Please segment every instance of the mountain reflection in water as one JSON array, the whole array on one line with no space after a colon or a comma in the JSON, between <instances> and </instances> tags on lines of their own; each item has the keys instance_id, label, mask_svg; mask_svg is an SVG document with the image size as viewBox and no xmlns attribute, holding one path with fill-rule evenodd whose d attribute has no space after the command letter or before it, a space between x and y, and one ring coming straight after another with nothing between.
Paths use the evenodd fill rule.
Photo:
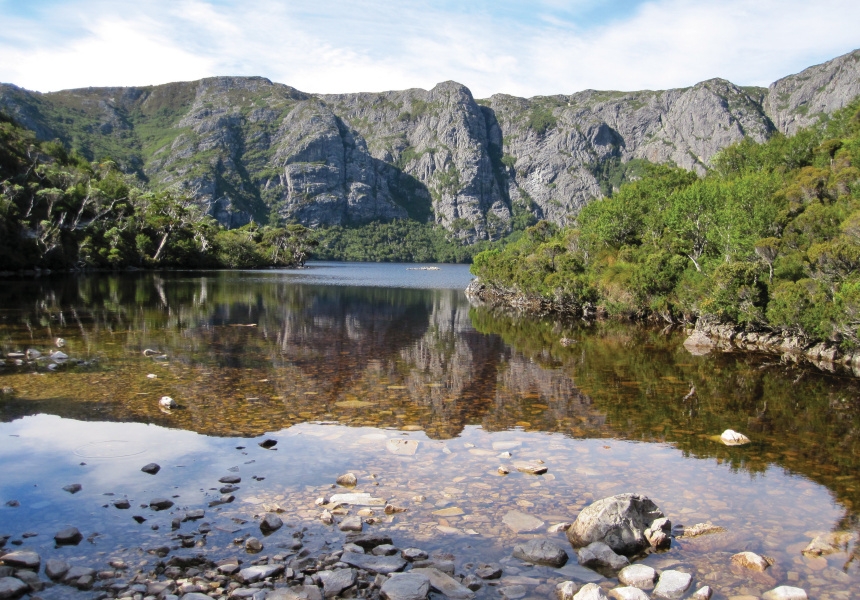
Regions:
<instances>
[{"instance_id":1,"label":"mountain reflection in water","mask_svg":"<svg viewBox=\"0 0 860 600\"><path fill-rule=\"evenodd\" d=\"M53 373L46 370L50 360L0 368L2 388L13 388L0 399L0 421L11 422L30 415L47 414L82 421L146 423L218 437L254 437L310 422L421 432L431 441L473 436L470 430L544 432L581 440L601 438L669 445L689 457L705 458L755 476L775 467L825 486L843 513L832 527L856 530L860 493L860 386L855 379L821 373L769 356L746 354L692 356L682 347L683 333L619 323L583 324L513 316L486 308L470 306L460 289L425 289L324 284L270 274L214 273L190 277L179 274L132 274L6 283L0 294L0 342L3 354L35 348L48 355L56 338L65 338L64 352L84 365L64 364ZM729 449L711 438L732 427L754 439L750 446ZM165 395L174 398L181 408L163 413L157 399ZM624 450L635 463L636 444Z\"/></svg>"}]
</instances>

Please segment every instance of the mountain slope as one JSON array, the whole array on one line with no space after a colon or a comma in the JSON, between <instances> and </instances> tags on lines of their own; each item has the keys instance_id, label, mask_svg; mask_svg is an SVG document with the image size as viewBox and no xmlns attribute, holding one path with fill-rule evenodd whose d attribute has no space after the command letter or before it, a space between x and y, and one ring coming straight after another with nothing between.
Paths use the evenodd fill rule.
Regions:
<instances>
[{"instance_id":1,"label":"mountain slope","mask_svg":"<svg viewBox=\"0 0 860 600\"><path fill-rule=\"evenodd\" d=\"M860 50L774 82L768 89L740 87L716 78L685 89L631 92L584 91L574 94L525 99L500 94L477 102L465 86L447 81L428 91L416 89L380 93L313 95L257 77L224 77L138 88L90 88L42 94L0 84L0 108L42 139L58 139L92 159L111 157L124 171L135 172L155 187L177 186L192 194L206 211L231 228L248 222L297 221L310 226L349 225L403 218L438 222L465 242L502 237L514 227L541 217L562 225L590 200L612 190L638 161L669 162L702 172L717 151L747 136L761 142L777 131L788 134L841 107L860 92Z\"/></svg>"}]
</instances>

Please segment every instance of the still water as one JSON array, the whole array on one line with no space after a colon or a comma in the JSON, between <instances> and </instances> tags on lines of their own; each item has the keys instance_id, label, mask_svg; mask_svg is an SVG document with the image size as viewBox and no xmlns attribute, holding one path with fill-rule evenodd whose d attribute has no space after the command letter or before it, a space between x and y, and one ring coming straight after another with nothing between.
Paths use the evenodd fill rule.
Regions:
<instances>
[{"instance_id":1,"label":"still water","mask_svg":"<svg viewBox=\"0 0 860 600\"><path fill-rule=\"evenodd\" d=\"M566 322L520 317L469 304L462 291L471 279L466 266L440 265L438 270L416 270L419 265L316 263L301 271L128 274L4 282L0 294L0 388L0 537L9 536L6 548L27 548L95 568L117 557L145 570L160 559L146 551L167 545L173 553L203 553L215 560L243 552L233 541L258 532L259 515L277 509L288 526L263 539L266 554L288 547L293 533L304 528L306 548L339 548L345 534L320 522L316 498L340 491L365 491L408 510L388 516L377 507L366 530L389 533L397 546L453 553L458 573L468 574L478 562L501 561L506 576L477 595L497 598L503 588L524 587L527 597L549 598L556 583L567 580L610 582L570 561L565 568L533 567L509 557L514 544L532 537L548 538L569 549L563 533L548 533L550 526L574 520L581 509L597 499L626 491L649 495L676 526L711 522L727 532L674 542L670 550L645 557L645 564L691 572L695 588L710 584L717 598L756 597L778 585L802 586L812 598L851 598L860 587L860 568L856 559L860 484L860 386L857 381L764 355L740 354L691 355L682 347L683 333L624 324ZM845 529L855 537L837 553L809 558L801 552L816 535ZM756 575L731 568L730 555L745 549L774 558L773 568ZM54 548L53 534L68 525L78 527L86 539L77 546ZM502 520L514 510L544 522L529 532L516 532ZM232 474L242 477L232 503L208 506L221 498L219 478ZM190 522L171 532L171 519L198 508L206 509L206 530ZM753 444L728 448L713 438L728 427L747 434ZM515 461L542 461L548 472L537 476L516 471ZM350 471L359 478L355 490L332 490L336 477ZM176 506L161 512L148 508L152 498L170 498ZM67 361L50 360L57 338L62 338ZM159 408L161 396L173 397L180 407L169 412ZM74 596L63 586L42 593L45 598ZM139 470L152 461L163 467L155 476ZM116 509L113 501L127 497L131 509ZM82 489L73 494L62 489L77 482ZM258 445L266 439L278 442L269 450Z\"/></svg>"}]
</instances>

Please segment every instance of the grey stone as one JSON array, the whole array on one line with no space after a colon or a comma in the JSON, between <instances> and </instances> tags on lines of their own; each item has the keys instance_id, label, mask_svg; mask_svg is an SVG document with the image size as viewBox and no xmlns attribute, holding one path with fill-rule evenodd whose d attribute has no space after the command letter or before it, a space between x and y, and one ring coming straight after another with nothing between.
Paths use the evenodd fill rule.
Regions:
<instances>
[{"instance_id":1,"label":"grey stone","mask_svg":"<svg viewBox=\"0 0 860 600\"><path fill-rule=\"evenodd\" d=\"M499 579L502 576L503 570L500 565L493 563L484 563L486 564L481 564L475 572L476 575L482 579L489 580Z\"/></svg>"},{"instance_id":2,"label":"grey stone","mask_svg":"<svg viewBox=\"0 0 860 600\"><path fill-rule=\"evenodd\" d=\"M594 583L587 583L573 596L573 600L609 600L601 587Z\"/></svg>"},{"instance_id":3,"label":"grey stone","mask_svg":"<svg viewBox=\"0 0 860 600\"><path fill-rule=\"evenodd\" d=\"M237 484L241 482L241 477L236 475L230 475L220 478L219 481L220 483L229 484Z\"/></svg>"},{"instance_id":4,"label":"grey stone","mask_svg":"<svg viewBox=\"0 0 860 600\"><path fill-rule=\"evenodd\" d=\"M0 600L16 599L30 591L29 587L26 583L15 577L2 577L0 580Z\"/></svg>"},{"instance_id":5,"label":"grey stone","mask_svg":"<svg viewBox=\"0 0 860 600\"><path fill-rule=\"evenodd\" d=\"M54 537L55 542L59 545L77 545L84 538L78 529L74 527L69 527L58 532Z\"/></svg>"},{"instance_id":6,"label":"grey stone","mask_svg":"<svg viewBox=\"0 0 860 600\"><path fill-rule=\"evenodd\" d=\"M325 570L317 573L323 585L324 598L330 598L339 596L343 591L355 585L356 581L356 570L347 568L348 569Z\"/></svg>"},{"instance_id":7,"label":"grey stone","mask_svg":"<svg viewBox=\"0 0 860 600\"><path fill-rule=\"evenodd\" d=\"M202 509L196 509L188 511L185 515L182 520L185 521L193 521L201 519L205 517L205 511Z\"/></svg>"},{"instance_id":8,"label":"grey stone","mask_svg":"<svg viewBox=\"0 0 860 600\"><path fill-rule=\"evenodd\" d=\"M423 560L428 558L427 552L417 548L406 548L401 551L401 556L405 559L411 562L418 560Z\"/></svg>"},{"instance_id":9,"label":"grey stone","mask_svg":"<svg viewBox=\"0 0 860 600\"><path fill-rule=\"evenodd\" d=\"M617 600L649 600L648 594L636 587L629 586L627 587L621 587L615 588L609 591L609 596Z\"/></svg>"},{"instance_id":10,"label":"grey stone","mask_svg":"<svg viewBox=\"0 0 860 600\"><path fill-rule=\"evenodd\" d=\"M74 483L63 487L62 489L72 494L76 494L77 492L81 491L82 487L82 485L78 483Z\"/></svg>"},{"instance_id":11,"label":"grey stone","mask_svg":"<svg viewBox=\"0 0 860 600\"><path fill-rule=\"evenodd\" d=\"M379 556L383 556L394 555L398 553L398 549L394 546L390 544L383 544L373 548L371 551L371 554ZM401 554L402 557L409 560L406 556Z\"/></svg>"},{"instance_id":12,"label":"grey stone","mask_svg":"<svg viewBox=\"0 0 860 600\"><path fill-rule=\"evenodd\" d=\"M124 499L118 499L113 502L113 505L118 509L128 509L130 508L130 504L129 500L122 498Z\"/></svg>"},{"instance_id":13,"label":"grey stone","mask_svg":"<svg viewBox=\"0 0 860 600\"><path fill-rule=\"evenodd\" d=\"M731 563L740 567L760 572L765 571L770 565L769 561L765 558L755 553L748 551L737 553L731 557Z\"/></svg>"},{"instance_id":14,"label":"grey stone","mask_svg":"<svg viewBox=\"0 0 860 600\"><path fill-rule=\"evenodd\" d=\"M17 568L22 568L36 570L40 567L41 562L41 558L36 552L24 550L19 550L3 555L2 560L6 565Z\"/></svg>"},{"instance_id":15,"label":"grey stone","mask_svg":"<svg viewBox=\"0 0 860 600\"><path fill-rule=\"evenodd\" d=\"M168 509L174 505L173 501L165 498L156 498L151 500L149 505L152 510L159 511Z\"/></svg>"},{"instance_id":16,"label":"grey stone","mask_svg":"<svg viewBox=\"0 0 860 600\"><path fill-rule=\"evenodd\" d=\"M704 586L700 588L694 593L690 596L691 600L709 600L713 594L712 589L708 586Z\"/></svg>"},{"instance_id":17,"label":"grey stone","mask_svg":"<svg viewBox=\"0 0 860 600\"><path fill-rule=\"evenodd\" d=\"M579 589L579 585L573 581L567 581L556 584L556 595L558 600L572 600Z\"/></svg>"},{"instance_id":18,"label":"grey stone","mask_svg":"<svg viewBox=\"0 0 860 600\"><path fill-rule=\"evenodd\" d=\"M342 531L354 532L358 532L362 531L363 526L361 517L357 516L348 516L341 521L338 525L338 528Z\"/></svg>"},{"instance_id":19,"label":"grey stone","mask_svg":"<svg viewBox=\"0 0 860 600\"><path fill-rule=\"evenodd\" d=\"M642 564L634 564L623 568L618 574L619 581L625 585L647 590L653 589L656 581L657 575L656 571L652 567Z\"/></svg>"},{"instance_id":20,"label":"grey stone","mask_svg":"<svg viewBox=\"0 0 860 600\"><path fill-rule=\"evenodd\" d=\"M562 567L568 561L568 555L564 550L555 544L547 540L532 539L527 542L515 546L513 552L513 556L530 563L555 567Z\"/></svg>"},{"instance_id":21,"label":"grey stone","mask_svg":"<svg viewBox=\"0 0 860 600\"><path fill-rule=\"evenodd\" d=\"M502 597L511 600L517 600L525 597L527 593L527 589L525 586L517 584L511 584L513 585L502 586L498 588L498 590Z\"/></svg>"},{"instance_id":22,"label":"grey stone","mask_svg":"<svg viewBox=\"0 0 860 600\"><path fill-rule=\"evenodd\" d=\"M431 588L436 591L443 594L449 598L459 600L464 600L474 598L475 594L469 589L454 579L450 576L435 568L430 567L428 568L413 568L411 572L424 575L428 578Z\"/></svg>"},{"instance_id":23,"label":"grey stone","mask_svg":"<svg viewBox=\"0 0 860 600\"><path fill-rule=\"evenodd\" d=\"M347 543L354 544L368 550L380 545L392 544L392 539L388 534L374 533L367 533L363 534L351 534L347 535L346 540Z\"/></svg>"},{"instance_id":24,"label":"grey stone","mask_svg":"<svg viewBox=\"0 0 860 600\"><path fill-rule=\"evenodd\" d=\"M651 500L638 494L625 493L599 500L584 509L567 532L568 539L576 549L598 541L604 542L616 553L628 555L638 552L648 547L649 543L645 536L645 532L655 520L665 517Z\"/></svg>"},{"instance_id":25,"label":"grey stone","mask_svg":"<svg viewBox=\"0 0 860 600\"><path fill-rule=\"evenodd\" d=\"M261 522L260 525L261 532L266 535L278 530L283 526L283 521L277 514L271 513L267 513Z\"/></svg>"},{"instance_id":26,"label":"grey stone","mask_svg":"<svg viewBox=\"0 0 860 600\"><path fill-rule=\"evenodd\" d=\"M284 564L272 564L270 565L256 565L241 569L238 576L239 580L247 584L257 582L279 574L284 571Z\"/></svg>"},{"instance_id":27,"label":"grey stone","mask_svg":"<svg viewBox=\"0 0 860 600\"><path fill-rule=\"evenodd\" d=\"M245 546L246 552L251 553L255 553L259 552L263 549L263 545L260 540L254 537L249 537L245 542Z\"/></svg>"},{"instance_id":28,"label":"grey stone","mask_svg":"<svg viewBox=\"0 0 860 600\"><path fill-rule=\"evenodd\" d=\"M389 574L403 570L408 563L399 557L395 556L376 556L349 552L345 552L340 556L340 561L373 574Z\"/></svg>"},{"instance_id":29,"label":"grey stone","mask_svg":"<svg viewBox=\"0 0 860 600\"><path fill-rule=\"evenodd\" d=\"M67 573L70 568L70 565L61 559L51 558L46 561L45 570L46 576L52 580L59 580Z\"/></svg>"},{"instance_id":30,"label":"grey stone","mask_svg":"<svg viewBox=\"0 0 860 600\"><path fill-rule=\"evenodd\" d=\"M347 473L340 476L336 479L336 483L341 486L354 487L357 483L357 477L352 473Z\"/></svg>"},{"instance_id":31,"label":"grey stone","mask_svg":"<svg viewBox=\"0 0 860 600\"><path fill-rule=\"evenodd\" d=\"M96 574L95 569L79 566L72 566L62 578L62 582L67 584L74 585L79 580L83 578L94 578Z\"/></svg>"},{"instance_id":32,"label":"grey stone","mask_svg":"<svg viewBox=\"0 0 860 600\"><path fill-rule=\"evenodd\" d=\"M150 463L141 468L142 472L153 475L157 474L161 468L158 464L154 463Z\"/></svg>"},{"instance_id":33,"label":"grey stone","mask_svg":"<svg viewBox=\"0 0 860 600\"><path fill-rule=\"evenodd\" d=\"M589 567L603 567L615 570L619 570L629 565L629 560L624 556L615 553L610 546L603 542L598 541L592 543L578 551L578 560L581 565Z\"/></svg>"},{"instance_id":34,"label":"grey stone","mask_svg":"<svg viewBox=\"0 0 860 600\"><path fill-rule=\"evenodd\" d=\"M428 596L430 588L430 583L427 576L419 573L408 572L406 573L394 573L385 582L382 586L380 592L381 596L388 600L424 600Z\"/></svg>"},{"instance_id":35,"label":"grey stone","mask_svg":"<svg viewBox=\"0 0 860 600\"><path fill-rule=\"evenodd\" d=\"M666 570L661 573L656 586L652 593L652 597L669 600L675 600L682 597L689 588L692 582L692 577L690 574L675 570Z\"/></svg>"}]
</instances>

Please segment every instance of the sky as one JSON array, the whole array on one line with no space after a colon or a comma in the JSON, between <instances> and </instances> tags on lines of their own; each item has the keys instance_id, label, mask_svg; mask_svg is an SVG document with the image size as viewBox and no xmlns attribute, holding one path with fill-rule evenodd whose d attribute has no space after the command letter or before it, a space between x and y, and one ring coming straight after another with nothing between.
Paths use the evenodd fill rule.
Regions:
<instances>
[{"instance_id":1,"label":"sky","mask_svg":"<svg viewBox=\"0 0 860 600\"><path fill-rule=\"evenodd\" d=\"M442 81L453 80L468 86L478 99L500 92L521 96L569 94L586 89L631 90L683 87L718 76L740 85L764 85L860 47L860 1L851 0L441 0L436 2L412 0L134 0L0 0L0 81L43 92L90 86L142 86L221 75L259 75L310 93L369 92L417 87L427 89Z\"/></svg>"}]
</instances>

